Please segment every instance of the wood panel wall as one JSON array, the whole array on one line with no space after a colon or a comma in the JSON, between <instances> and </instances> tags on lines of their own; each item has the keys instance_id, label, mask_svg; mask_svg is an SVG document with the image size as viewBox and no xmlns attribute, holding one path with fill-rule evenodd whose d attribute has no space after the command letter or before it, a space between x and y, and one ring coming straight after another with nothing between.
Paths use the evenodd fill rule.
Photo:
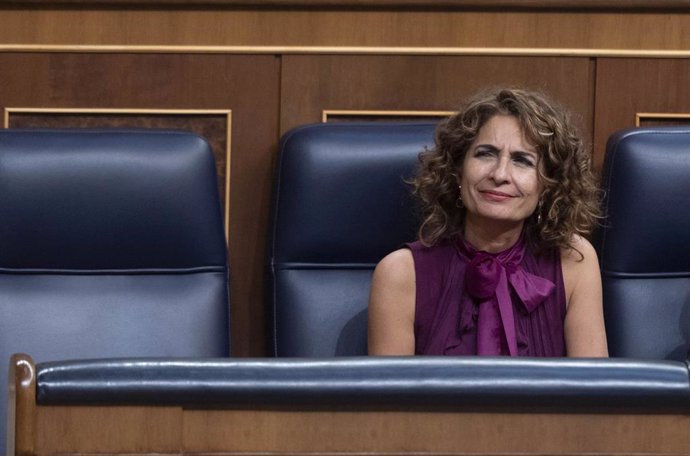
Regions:
<instances>
[{"instance_id":1,"label":"wood panel wall","mask_svg":"<svg viewBox=\"0 0 690 456\"><path fill-rule=\"evenodd\" d=\"M121 8L107 7L85 1L79 6L50 6L4 7L0 11L3 26L0 30L0 43L29 45L197 46L260 47L347 47L482 48L533 49L642 50L684 51L690 49L690 16L687 11L640 12L636 10L621 12L614 10L593 11L513 10L506 11L470 9L371 8L280 8L276 9L236 7L167 8L163 7L139 8L126 5Z\"/></svg>"},{"instance_id":2,"label":"wood panel wall","mask_svg":"<svg viewBox=\"0 0 690 456\"><path fill-rule=\"evenodd\" d=\"M666 0L653 6L632 0L617 2L492 0L486 3L458 0L420 2L416 0L259 0L255 2L225 0L178 2L174 0L9 1L0 7L0 108L200 109L232 111L229 238L232 274L231 289L233 354L240 356L260 356L267 353L267 325L263 299L265 248L273 168L280 135L296 125L320 121L324 110L446 111L455 109L463 97L484 85L518 85L547 90L575 114L592 149L596 166L602 166L606 138L617 129L634 126L639 113L690 114L690 8L685 0ZM663 122L681 121L668 115Z\"/></svg>"}]
</instances>

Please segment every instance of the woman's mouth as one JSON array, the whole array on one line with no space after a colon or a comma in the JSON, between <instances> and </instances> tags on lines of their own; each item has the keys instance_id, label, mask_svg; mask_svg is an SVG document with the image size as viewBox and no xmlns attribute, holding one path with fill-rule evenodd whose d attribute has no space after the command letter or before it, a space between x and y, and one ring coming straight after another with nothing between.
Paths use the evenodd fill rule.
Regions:
<instances>
[{"instance_id":1,"label":"woman's mouth","mask_svg":"<svg viewBox=\"0 0 690 456\"><path fill-rule=\"evenodd\" d=\"M497 191L483 191L479 192L484 196L484 198L490 201L501 202L513 198L513 195Z\"/></svg>"}]
</instances>

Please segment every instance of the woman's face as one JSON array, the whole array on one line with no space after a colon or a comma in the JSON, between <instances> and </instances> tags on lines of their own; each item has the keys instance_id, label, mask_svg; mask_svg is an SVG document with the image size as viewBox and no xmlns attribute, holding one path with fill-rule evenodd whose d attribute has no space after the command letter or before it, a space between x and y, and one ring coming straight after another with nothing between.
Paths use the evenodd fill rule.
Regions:
<instances>
[{"instance_id":1,"label":"woman's face","mask_svg":"<svg viewBox=\"0 0 690 456\"><path fill-rule=\"evenodd\" d=\"M466 211L466 223L483 223L489 221L514 223L520 225L536 210L542 188L538 178L539 156L535 148L526 140L518 121L513 115L495 115L479 131L478 136L466 152L460 176L461 194Z\"/></svg>"}]
</instances>

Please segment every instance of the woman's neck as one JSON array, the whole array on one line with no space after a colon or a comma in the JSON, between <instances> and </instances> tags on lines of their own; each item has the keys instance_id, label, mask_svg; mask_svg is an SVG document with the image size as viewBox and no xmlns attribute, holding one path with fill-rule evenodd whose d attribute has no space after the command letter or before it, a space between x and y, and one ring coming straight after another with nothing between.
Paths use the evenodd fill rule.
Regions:
<instances>
[{"instance_id":1,"label":"woman's neck","mask_svg":"<svg viewBox=\"0 0 690 456\"><path fill-rule=\"evenodd\" d=\"M494 220L487 223L477 223L466 219L463 233L465 240L471 244L475 249L492 253L500 252L509 248L517 243L523 230L524 222L505 224L499 223Z\"/></svg>"}]
</instances>

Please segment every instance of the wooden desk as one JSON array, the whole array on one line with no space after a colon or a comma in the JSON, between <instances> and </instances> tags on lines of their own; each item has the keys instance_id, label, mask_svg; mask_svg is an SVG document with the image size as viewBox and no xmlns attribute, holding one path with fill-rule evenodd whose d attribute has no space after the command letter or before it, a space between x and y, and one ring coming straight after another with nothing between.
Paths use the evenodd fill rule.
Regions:
<instances>
[{"instance_id":1,"label":"wooden desk","mask_svg":"<svg viewBox=\"0 0 690 456\"><path fill-rule=\"evenodd\" d=\"M690 455L690 414L601 413L559 413L523 410L511 413L509 404L496 411L453 411L441 406L420 407L312 406L211 407L148 405L117 406L111 405L48 406L36 404L35 366L29 357L15 355L12 360L10 410L17 413L10 421L8 455L83 455L87 454L136 455L151 454L299 456L328 455L489 455Z\"/></svg>"}]
</instances>

